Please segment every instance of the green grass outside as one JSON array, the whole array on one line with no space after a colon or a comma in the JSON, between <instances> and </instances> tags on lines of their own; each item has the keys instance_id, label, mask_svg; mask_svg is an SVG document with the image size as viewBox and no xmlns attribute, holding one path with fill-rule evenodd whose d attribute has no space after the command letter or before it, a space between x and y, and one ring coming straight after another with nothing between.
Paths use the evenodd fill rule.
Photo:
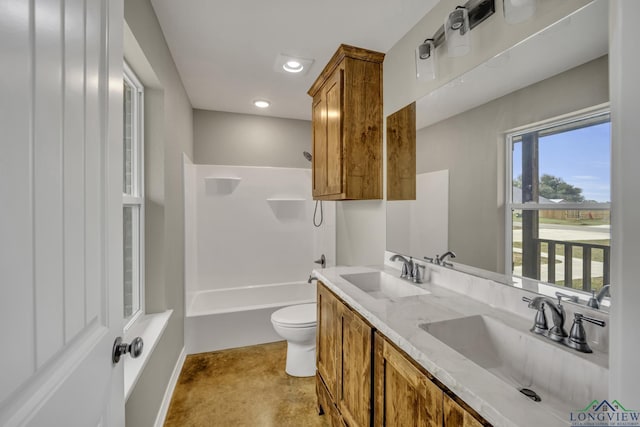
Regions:
<instances>
[{"instance_id":1,"label":"green grass outside","mask_svg":"<svg viewBox=\"0 0 640 427\"><path fill-rule=\"evenodd\" d=\"M551 224L581 226L610 225L610 221L602 219L560 219L539 217L539 222L542 223ZM514 222L521 222L522 218L514 213L512 217Z\"/></svg>"},{"instance_id":2,"label":"green grass outside","mask_svg":"<svg viewBox=\"0 0 640 427\"><path fill-rule=\"evenodd\" d=\"M604 280L603 277L591 277L591 289L597 292L602 288ZM571 288L578 290L582 290L583 288L582 283L582 279L573 279ZM555 284L559 285L564 286L564 281L559 281Z\"/></svg>"},{"instance_id":3,"label":"green grass outside","mask_svg":"<svg viewBox=\"0 0 640 427\"><path fill-rule=\"evenodd\" d=\"M609 225L609 220L585 219L581 219L577 220L571 219L565 219L543 218L539 218L540 223L552 224L569 225L589 226L600 225Z\"/></svg>"},{"instance_id":4,"label":"green grass outside","mask_svg":"<svg viewBox=\"0 0 640 427\"><path fill-rule=\"evenodd\" d=\"M520 253L515 253L514 251L513 258L513 266L521 266L522 264L522 254ZM548 258L546 257L541 257L541 264L543 264L543 265L548 263ZM556 260L556 264L560 264L561 262L560 260Z\"/></svg>"}]
</instances>

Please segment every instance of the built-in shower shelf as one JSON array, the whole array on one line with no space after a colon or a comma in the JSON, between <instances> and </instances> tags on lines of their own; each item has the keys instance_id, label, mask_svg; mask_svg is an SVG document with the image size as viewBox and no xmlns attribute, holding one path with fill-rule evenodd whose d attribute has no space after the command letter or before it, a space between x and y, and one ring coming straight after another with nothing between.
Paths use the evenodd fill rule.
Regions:
<instances>
[{"instance_id":1,"label":"built-in shower shelf","mask_svg":"<svg viewBox=\"0 0 640 427\"><path fill-rule=\"evenodd\" d=\"M242 178L238 177L226 177L210 176L204 178L205 182L205 187L207 194L231 194L239 184Z\"/></svg>"},{"instance_id":2,"label":"built-in shower shelf","mask_svg":"<svg viewBox=\"0 0 640 427\"><path fill-rule=\"evenodd\" d=\"M242 180L242 178L238 177L219 177L211 176L209 177L205 177L205 181L225 182L238 182Z\"/></svg>"},{"instance_id":3,"label":"built-in shower shelf","mask_svg":"<svg viewBox=\"0 0 640 427\"><path fill-rule=\"evenodd\" d=\"M305 206L306 199L293 197L273 197L266 199L276 218L281 221L297 221L304 220L305 216Z\"/></svg>"}]
</instances>

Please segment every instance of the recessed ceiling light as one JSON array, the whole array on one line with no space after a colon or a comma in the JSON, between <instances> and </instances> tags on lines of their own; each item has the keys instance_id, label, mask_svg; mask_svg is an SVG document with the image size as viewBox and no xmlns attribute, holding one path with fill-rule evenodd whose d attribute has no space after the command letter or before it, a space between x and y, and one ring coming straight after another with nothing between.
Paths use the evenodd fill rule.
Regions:
<instances>
[{"instance_id":1,"label":"recessed ceiling light","mask_svg":"<svg viewBox=\"0 0 640 427\"><path fill-rule=\"evenodd\" d=\"M301 72L304 68L304 67L299 61L295 60L289 60L283 65L283 69L288 72L293 73L297 73Z\"/></svg>"},{"instance_id":2,"label":"recessed ceiling light","mask_svg":"<svg viewBox=\"0 0 640 427\"><path fill-rule=\"evenodd\" d=\"M253 101L254 106L264 109L270 106L270 102L267 100L262 99L258 99Z\"/></svg>"},{"instance_id":3,"label":"recessed ceiling light","mask_svg":"<svg viewBox=\"0 0 640 427\"><path fill-rule=\"evenodd\" d=\"M306 75L314 61L313 59L309 59L282 54L279 54L276 59L274 66L274 71L286 74L294 74L298 76Z\"/></svg>"}]
</instances>

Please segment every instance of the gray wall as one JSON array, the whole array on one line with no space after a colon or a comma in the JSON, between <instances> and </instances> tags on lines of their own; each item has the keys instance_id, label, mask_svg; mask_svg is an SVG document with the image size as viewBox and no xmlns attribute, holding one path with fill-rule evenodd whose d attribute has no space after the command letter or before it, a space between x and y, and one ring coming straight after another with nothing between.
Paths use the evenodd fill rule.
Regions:
<instances>
[{"instance_id":1,"label":"gray wall","mask_svg":"<svg viewBox=\"0 0 640 427\"><path fill-rule=\"evenodd\" d=\"M571 13L587 4L593 0L547 1L538 1L535 15L530 19L516 25L509 24L504 20L503 9L503 0L495 0L496 13L471 31L472 49L470 53L461 57L449 57L443 53L447 50L443 47L437 48L437 78L431 81L418 81L415 76L415 49L427 36L431 36L442 23L445 16L459 4L460 0L441 0L438 4L396 43L387 53L384 64L384 111L386 116L470 70Z\"/></svg>"},{"instance_id":2,"label":"gray wall","mask_svg":"<svg viewBox=\"0 0 640 427\"><path fill-rule=\"evenodd\" d=\"M634 53L637 49L637 42L640 38L640 30L635 19L640 13L640 2L620 1L610 1L610 75L612 130L612 229L611 260L612 306L610 322L607 326L610 332L609 379L609 396L614 396L629 407L640 407L640 373L637 356L640 351L640 312L638 308L640 301L638 250L640 246L640 229L637 222L640 215L640 169L637 162L640 157L640 145L637 141L640 130L638 99L640 95L640 58Z\"/></svg>"},{"instance_id":3,"label":"gray wall","mask_svg":"<svg viewBox=\"0 0 640 427\"><path fill-rule=\"evenodd\" d=\"M159 312L172 308L174 312L165 331L141 376L126 405L126 423L130 426L142 427L153 425L171 375L184 344L184 237L182 159L183 152L192 158L193 138L192 109L152 7L149 0L125 0L125 19L137 48L125 47L125 56L146 86L145 114L147 122L145 127L146 231L146 272L145 303L148 312Z\"/></svg>"},{"instance_id":4,"label":"gray wall","mask_svg":"<svg viewBox=\"0 0 640 427\"><path fill-rule=\"evenodd\" d=\"M259 166L310 168L310 163L303 156L303 151L311 151L311 140L312 134L310 121L268 117L264 116L200 110L195 109L193 115L194 137L194 163L205 164Z\"/></svg>"},{"instance_id":5,"label":"gray wall","mask_svg":"<svg viewBox=\"0 0 640 427\"><path fill-rule=\"evenodd\" d=\"M536 14L532 19L517 25L511 25L504 22L502 0L496 0L496 13L472 31L473 48L471 53L463 57L449 58L444 55L438 55L438 78L433 81L417 81L415 77L415 49L427 36L431 36L442 23L445 15L461 3L457 0L442 0L398 41L386 54L383 66L384 85L383 89L385 122L388 115L461 75L494 56L590 2L590 0L573 0L564 2L552 1L538 2ZM364 202L353 201L337 203L337 260L339 264L351 265L360 264L382 264L385 245L386 210L384 202L368 201ZM386 163L386 148L384 157ZM386 138L386 129L383 133Z\"/></svg>"},{"instance_id":6,"label":"gray wall","mask_svg":"<svg viewBox=\"0 0 640 427\"><path fill-rule=\"evenodd\" d=\"M504 272L504 182L505 142L501 132L596 105L608 102L608 60L605 56L535 84L443 121L417 131L417 173L449 169L449 248L455 251L459 262L492 271Z\"/></svg>"}]
</instances>

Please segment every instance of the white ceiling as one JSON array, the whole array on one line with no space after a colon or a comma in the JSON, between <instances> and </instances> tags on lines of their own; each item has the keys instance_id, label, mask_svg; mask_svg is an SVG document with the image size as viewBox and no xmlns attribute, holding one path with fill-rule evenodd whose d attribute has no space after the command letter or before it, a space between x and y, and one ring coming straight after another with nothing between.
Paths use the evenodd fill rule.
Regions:
<instances>
[{"instance_id":1,"label":"white ceiling","mask_svg":"<svg viewBox=\"0 0 640 427\"><path fill-rule=\"evenodd\" d=\"M327 0L321 1L299 0L233 0L229 1L201 0L151 0L193 108L310 120L311 99L306 93L339 45L344 43L385 53L416 24L440 0ZM274 72L274 64L279 54L315 59L309 72L303 76ZM267 98L272 104L270 108L262 111L251 104L255 98Z\"/></svg>"}]
</instances>

